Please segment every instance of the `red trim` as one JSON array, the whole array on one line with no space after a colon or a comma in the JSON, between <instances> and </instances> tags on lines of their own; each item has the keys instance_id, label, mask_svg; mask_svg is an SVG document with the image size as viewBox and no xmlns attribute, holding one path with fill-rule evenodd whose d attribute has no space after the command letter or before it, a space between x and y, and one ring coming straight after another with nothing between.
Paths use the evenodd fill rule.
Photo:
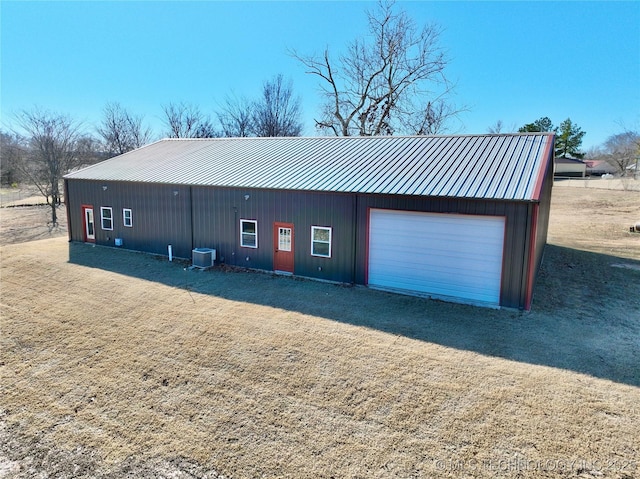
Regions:
<instances>
[{"instance_id":1,"label":"red trim","mask_svg":"<svg viewBox=\"0 0 640 479\"><path fill-rule=\"evenodd\" d=\"M541 167L534 187L533 196L532 200L539 201L543 184L549 167L553 164L553 156L555 140L555 135L550 135L550 139L545 150L544 157L546 159L546 163L545 167Z\"/></svg>"},{"instance_id":2,"label":"red trim","mask_svg":"<svg viewBox=\"0 0 640 479\"><path fill-rule=\"evenodd\" d=\"M533 204L532 223L530 242L528 265L527 279L525 303L524 308L526 311L530 311L532 302L533 290L536 266L535 261L536 245L537 227L539 204Z\"/></svg>"},{"instance_id":3,"label":"red trim","mask_svg":"<svg viewBox=\"0 0 640 479\"><path fill-rule=\"evenodd\" d=\"M82 216L83 234L82 232L84 242L88 242L95 243L95 213L94 209L92 205L88 205L82 204L81 206ZM88 238L87 234L86 215L86 209L91 209L94 215L94 238Z\"/></svg>"}]
</instances>

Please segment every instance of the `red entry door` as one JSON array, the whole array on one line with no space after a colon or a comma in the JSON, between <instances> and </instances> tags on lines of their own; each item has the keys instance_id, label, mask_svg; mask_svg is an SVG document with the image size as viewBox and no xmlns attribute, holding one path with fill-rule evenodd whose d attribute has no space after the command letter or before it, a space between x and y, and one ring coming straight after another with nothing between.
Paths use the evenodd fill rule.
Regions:
<instances>
[{"instance_id":1,"label":"red entry door","mask_svg":"<svg viewBox=\"0 0 640 479\"><path fill-rule=\"evenodd\" d=\"M89 205L82 205L83 225L83 236L84 242L95 242L95 224L93 207Z\"/></svg>"},{"instance_id":2,"label":"red entry door","mask_svg":"<svg viewBox=\"0 0 640 479\"><path fill-rule=\"evenodd\" d=\"M292 273L294 272L294 225L287 223L281 223L275 222L274 227L274 270L277 271Z\"/></svg>"}]
</instances>

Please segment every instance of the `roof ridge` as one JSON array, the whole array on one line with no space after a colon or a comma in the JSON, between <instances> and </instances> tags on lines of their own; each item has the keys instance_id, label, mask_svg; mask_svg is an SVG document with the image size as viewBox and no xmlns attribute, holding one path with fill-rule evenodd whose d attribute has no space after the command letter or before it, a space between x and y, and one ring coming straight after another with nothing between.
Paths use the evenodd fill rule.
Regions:
<instances>
[{"instance_id":1,"label":"roof ridge","mask_svg":"<svg viewBox=\"0 0 640 479\"><path fill-rule=\"evenodd\" d=\"M293 140L297 139L302 140L313 140L317 139L336 140L358 140L391 139L409 139L432 138L438 138L499 137L530 136L544 136L555 135L555 132L510 132L510 133L448 134L420 135L394 135L346 136L296 136L274 137L219 137L197 138L173 138L169 137L163 138L157 141L242 141L272 141Z\"/></svg>"}]
</instances>

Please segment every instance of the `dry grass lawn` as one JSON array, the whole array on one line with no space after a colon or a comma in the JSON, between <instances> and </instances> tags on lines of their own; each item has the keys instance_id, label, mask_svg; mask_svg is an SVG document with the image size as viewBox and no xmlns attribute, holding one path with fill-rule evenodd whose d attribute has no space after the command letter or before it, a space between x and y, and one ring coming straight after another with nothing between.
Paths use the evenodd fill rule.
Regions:
<instances>
[{"instance_id":1,"label":"dry grass lawn","mask_svg":"<svg viewBox=\"0 0 640 479\"><path fill-rule=\"evenodd\" d=\"M555 187L548 246L531 313L497 311L264 274L216 269L204 272L187 271L184 264L142 254L67 242L66 236L1 246L0 399L0 478L67 477L387 478L476 477L631 478L640 476L640 234L629 233L629 225L640 218L640 193L575 189ZM20 208L2 211L2 229L20 223Z\"/></svg>"}]
</instances>

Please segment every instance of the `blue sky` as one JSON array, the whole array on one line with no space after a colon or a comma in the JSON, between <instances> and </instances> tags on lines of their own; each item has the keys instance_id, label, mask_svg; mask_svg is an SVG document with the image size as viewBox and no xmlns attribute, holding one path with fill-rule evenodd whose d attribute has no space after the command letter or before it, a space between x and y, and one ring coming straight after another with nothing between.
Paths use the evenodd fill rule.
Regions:
<instances>
[{"instance_id":1,"label":"blue sky","mask_svg":"<svg viewBox=\"0 0 640 479\"><path fill-rule=\"evenodd\" d=\"M336 59L349 41L366 33L365 10L375 7L373 2L268 1L246 2L197 1L193 2L146 1L140 2L38 2L2 0L1 5L1 112L3 129L12 125L15 112L36 106L69 115L84 122L89 131L99 122L105 103L117 101L133 113L142 114L159 136L163 104L183 101L196 104L204 111L213 113L226 95L257 97L263 81L281 73L292 80L295 92L302 97L306 135L316 135L313 123L320 101L317 78L306 74L303 66L286 53L292 48L304 54L321 53L326 46ZM640 2L551 2L520 2L408 1L399 3L419 25L435 22L443 28L441 43L451 59L446 74L458 84L454 101L469 108L451 126L454 133L483 133L498 120L515 128L547 115L557 125L568 117L586 131L583 148L593 147L624 128L640 129Z\"/></svg>"}]
</instances>

